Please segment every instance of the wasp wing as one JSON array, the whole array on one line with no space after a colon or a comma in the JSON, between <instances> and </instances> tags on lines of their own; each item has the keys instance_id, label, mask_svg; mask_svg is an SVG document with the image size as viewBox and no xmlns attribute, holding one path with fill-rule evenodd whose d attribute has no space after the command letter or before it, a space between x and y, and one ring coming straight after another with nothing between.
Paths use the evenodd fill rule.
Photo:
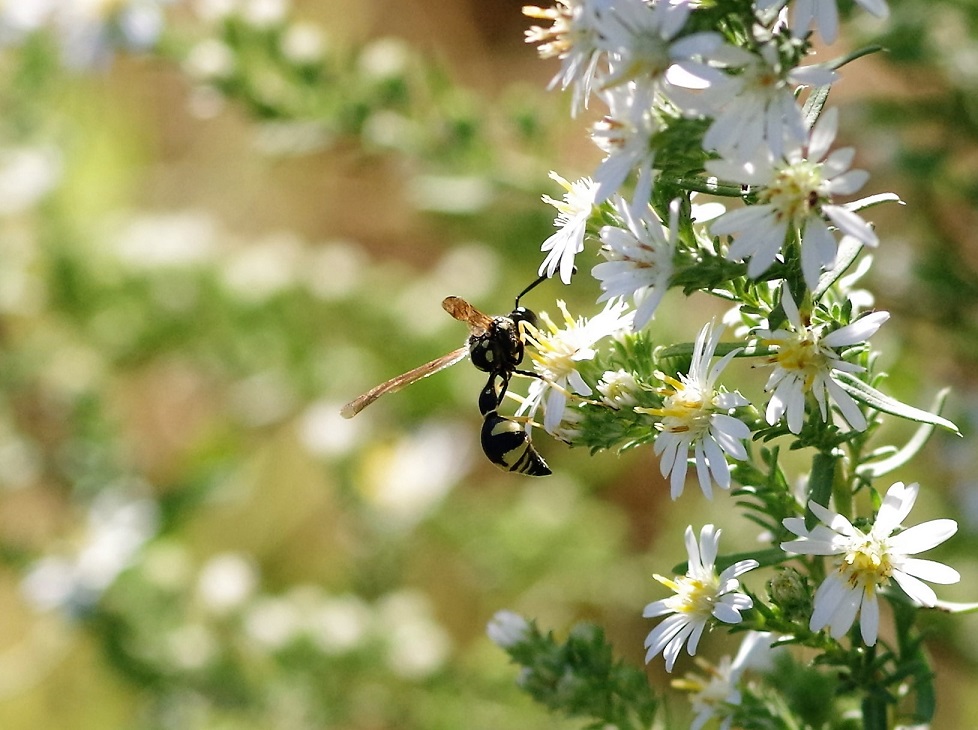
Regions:
<instances>
[{"instance_id":1,"label":"wasp wing","mask_svg":"<svg viewBox=\"0 0 978 730\"><path fill-rule=\"evenodd\" d=\"M450 296L443 300L442 306L452 317L469 325L472 334L477 335L483 334L489 330L494 318L485 314L477 309L460 297Z\"/></svg>"},{"instance_id":2,"label":"wasp wing","mask_svg":"<svg viewBox=\"0 0 978 730\"><path fill-rule=\"evenodd\" d=\"M465 358L469 353L469 349L466 345L447 354L378 385L344 406L339 413L345 418L351 418L385 394L397 391L419 380L455 364Z\"/></svg>"}]
</instances>

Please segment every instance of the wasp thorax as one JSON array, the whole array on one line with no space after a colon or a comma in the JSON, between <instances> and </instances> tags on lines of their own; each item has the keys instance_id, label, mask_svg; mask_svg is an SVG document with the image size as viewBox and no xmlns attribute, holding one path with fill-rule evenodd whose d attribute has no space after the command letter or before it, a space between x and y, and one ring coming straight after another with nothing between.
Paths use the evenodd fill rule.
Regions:
<instances>
[{"instance_id":1,"label":"wasp thorax","mask_svg":"<svg viewBox=\"0 0 978 730\"><path fill-rule=\"evenodd\" d=\"M499 372L515 369L523 359L524 347L517 324L511 317L495 317L487 331L481 334L469 336L470 355L472 362L478 369L488 372Z\"/></svg>"}]
</instances>

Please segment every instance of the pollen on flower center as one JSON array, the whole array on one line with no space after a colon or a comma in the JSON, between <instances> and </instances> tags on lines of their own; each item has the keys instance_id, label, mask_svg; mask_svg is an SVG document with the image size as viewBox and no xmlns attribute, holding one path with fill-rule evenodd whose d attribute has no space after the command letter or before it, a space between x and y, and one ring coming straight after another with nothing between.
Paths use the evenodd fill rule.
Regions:
<instances>
[{"instance_id":1,"label":"pollen on flower center","mask_svg":"<svg viewBox=\"0 0 978 730\"><path fill-rule=\"evenodd\" d=\"M810 332L791 340L780 342L780 348L776 356L776 361L779 366L786 370L804 373L808 377L812 377L818 372L826 367L826 357L820 350Z\"/></svg>"},{"instance_id":2,"label":"pollen on flower center","mask_svg":"<svg viewBox=\"0 0 978 730\"><path fill-rule=\"evenodd\" d=\"M707 616L712 613L719 586L715 578L705 580L700 578L686 576L678 578L676 582L677 592L675 599L677 603L677 610L681 612Z\"/></svg>"},{"instance_id":3,"label":"pollen on flower center","mask_svg":"<svg viewBox=\"0 0 978 730\"><path fill-rule=\"evenodd\" d=\"M852 587L874 588L888 583L893 572L893 568L886 545L877 541L868 538L851 548L843 557L839 567L840 572Z\"/></svg>"},{"instance_id":4,"label":"pollen on flower center","mask_svg":"<svg viewBox=\"0 0 978 730\"><path fill-rule=\"evenodd\" d=\"M824 197L822 193L823 183L820 164L804 161L781 168L775 176L773 181L760 195L762 202L771 204L780 216L798 223L808 216L821 205Z\"/></svg>"},{"instance_id":5,"label":"pollen on flower center","mask_svg":"<svg viewBox=\"0 0 978 730\"><path fill-rule=\"evenodd\" d=\"M549 337L535 329L528 329L527 341L536 347L536 351L530 353L530 357L539 367L545 371L550 379L555 380L577 370L575 357L581 349L577 345L566 340L555 336Z\"/></svg>"},{"instance_id":6,"label":"pollen on flower center","mask_svg":"<svg viewBox=\"0 0 978 730\"><path fill-rule=\"evenodd\" d=\"M659 416L665 420L656 426L661 430L676 433L692 432L694 436L708 429L710 425L710 419L714 411L712 405L705 397L703 392L692 383L685 383L659 373L659 377L672 386L672 389L660 389L659 391L664 397L662 408L636 408L637 411Z\"/></svg>"}]
</instances>

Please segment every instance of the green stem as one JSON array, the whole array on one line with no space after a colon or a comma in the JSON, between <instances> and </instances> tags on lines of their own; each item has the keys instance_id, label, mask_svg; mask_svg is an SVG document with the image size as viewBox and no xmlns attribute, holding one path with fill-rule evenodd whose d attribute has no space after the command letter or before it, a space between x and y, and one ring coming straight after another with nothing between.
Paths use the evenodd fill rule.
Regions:
<instances>
[{"instance_id":1,"label":"green stem","mask_svg":"<svg viewBox=\"0 0 978 730\"><path fill-rule=\"evenodd\" d=\"M809 496L810 500L822 506L827 508L832 494L835 474L835 469L838 457L831 453L819 452L814 455L809 482ZM818 519L812 511L810 507L806 507L805 522L807 528L811 529L817 524Z\"/></svg>"}]
</instances>

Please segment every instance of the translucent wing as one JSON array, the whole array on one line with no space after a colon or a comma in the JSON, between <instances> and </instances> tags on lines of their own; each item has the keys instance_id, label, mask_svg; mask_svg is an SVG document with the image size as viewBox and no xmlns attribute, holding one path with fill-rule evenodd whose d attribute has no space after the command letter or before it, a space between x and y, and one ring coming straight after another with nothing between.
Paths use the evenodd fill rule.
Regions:
<instances>
[{"instance_id":1,"label":"translucent wing","mask_svg":"<svg viewBox=\"0 0 978 730\"><path fill-rule=\"evenodd\" d=\"M469 353L469 347L465 345L447 354L378 385L344 406L339 413L345 418L351 418L385 394L397 391L419 380L455 364L466 357Z\"/></svg>"},{"instance_id":2,"label":"translucent wing","mask_svg":"<svg viewBox=\"0 0 978 730\"><path fill-rule=\"evenodd\" d=\"M488 331L493 321L492 317L483 313L460 297L450 296L443 300L442 305L446 312L456 319L467 323L473 334L479 335Z\"/></svg>"}]
</instances>

